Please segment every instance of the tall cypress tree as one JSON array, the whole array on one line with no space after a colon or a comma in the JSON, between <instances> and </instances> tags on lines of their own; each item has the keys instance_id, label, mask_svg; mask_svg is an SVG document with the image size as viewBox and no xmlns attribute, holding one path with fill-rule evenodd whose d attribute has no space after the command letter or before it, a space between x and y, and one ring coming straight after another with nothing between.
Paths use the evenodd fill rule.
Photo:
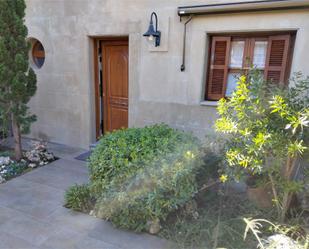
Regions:
<instances>
[{"instance_id":1,"label":"tall cypress tree","mask_svg":"<svg viewBox=\"0 0 309 249\"><path fill-rule=\"evenodd\" d=\"M24 23L25 11L26 6L24 0L0 0L0 117L3 125L7 124L11 124L15 143L15 159L19 161L22 157L21 134L29 132L31 123L36 120L36 116L29 113L27 104L36 91L36 76L34 72L29 66L28 53L29 53L30 45L26 40L28 32Z\"/></svg>"}]
</instances>

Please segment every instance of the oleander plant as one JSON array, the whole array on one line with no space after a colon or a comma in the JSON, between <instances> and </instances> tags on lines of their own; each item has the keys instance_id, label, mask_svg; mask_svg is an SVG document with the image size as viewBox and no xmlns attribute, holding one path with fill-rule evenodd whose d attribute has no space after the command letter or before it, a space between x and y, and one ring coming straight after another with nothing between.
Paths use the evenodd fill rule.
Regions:
<instances>
[{"instance_id":1,"label":"oleander plant","mask_svg":"<svg viewBox=\"0 0 309 249\"><path fill-rule=\"evenodd\" d=\"M221 99L218 108L219 118L216 122L216 130L227 135L227 143L225 155L226 162L228 166L224 168L225 173L222 174L221 180L226 181L229 177L239 180L243 177L254 176L266 176L271 185L274 198L274 203L277 209L278 215L278 219L283 223L291 206L293 197L298 192L303 191L303 182L299 180L298 174L301 166L300 160L304 155L307 150L308 144L309 106L309 79L304 77L300 74L296 74L289 87L276 85L265 81L258 71L253 70L246 76L240 77L237 88L229 99Z\"/></svg>"}]
</instances>

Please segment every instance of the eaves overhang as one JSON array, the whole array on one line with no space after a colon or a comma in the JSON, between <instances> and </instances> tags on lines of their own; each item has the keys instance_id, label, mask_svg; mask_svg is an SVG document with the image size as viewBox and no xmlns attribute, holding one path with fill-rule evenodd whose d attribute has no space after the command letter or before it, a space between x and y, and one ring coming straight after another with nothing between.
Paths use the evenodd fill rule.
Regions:
<instances>
[{"instance_id":1,"label":"eaves overhang","mask_svg":"<svg viewBox=\"0 0 309 249\"><path fill-rule=\"evenodd\" d=\"M256 1L236 2L230 3L212 4L204 5L186 6L178 7L178 14L181 18L183 16L200 15L217 14L234 13L249 12L268 11L279 10L298 9L302 9L309 8L309 0L263 0L261 1Z\"/></svg>"}]
</instances>

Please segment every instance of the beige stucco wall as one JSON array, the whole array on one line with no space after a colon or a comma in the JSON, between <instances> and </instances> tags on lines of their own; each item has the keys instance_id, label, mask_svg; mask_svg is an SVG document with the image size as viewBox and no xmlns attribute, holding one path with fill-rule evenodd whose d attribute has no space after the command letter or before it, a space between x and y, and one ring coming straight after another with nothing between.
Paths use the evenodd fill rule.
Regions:
<instances>
[{"instance_id":1,"label":"beige stucco wall","mask_svg":"<svg viewBox=\"0 0 309 249\"><path fill-rule=\"evenodd\" d=\"M185 72L181 72L183 24L179 20L177 13L177 6L211 3L226 2L232 1L207 0L87 0L26 0L27 6L26 23L29 30L29 37L34 37L40 40L45 47L46 59L44 66L36 71L38 79L38 92L30 103L31 109L38 116L38 120L32 127L31 137L47 139L51 141L85 148L95 141L95 120L94 97L92 36L129 35L130 68L129 83L129 126L142 126L153 123L164 122L178 128L192 131L202 138L205 134L214 132L212 128L216 113L214 106L200 105L203 100L207 51L207 33L224 32L290 30L297 30L297 35L292 67L292 71L301 71L309 75L308 55L306 47L309 41L309 10L278 11L265 13L235 14L195 17L188 27L187 60ZM162 47L153 50L142 35L147 28L151 11L156 11L159 18L159 28L163 33Z\"/></svg>"}]
</instances>

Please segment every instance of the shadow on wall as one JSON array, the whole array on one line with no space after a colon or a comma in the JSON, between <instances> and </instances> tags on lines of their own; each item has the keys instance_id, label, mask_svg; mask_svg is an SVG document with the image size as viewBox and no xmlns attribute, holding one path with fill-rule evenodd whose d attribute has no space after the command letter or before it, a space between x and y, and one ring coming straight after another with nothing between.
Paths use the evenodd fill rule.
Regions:
<instances>
[{"instance_id":1,"label":"shadow on wall","mask_svg":"<svg viewBox=\"0 0 309 249\"><path fill-rule=\"evenodd\" d=\"M47 134L40 132L39 131L38 136L39 140L47 142L50 142L50 138Z\"/></svg>"}]
</instances>

